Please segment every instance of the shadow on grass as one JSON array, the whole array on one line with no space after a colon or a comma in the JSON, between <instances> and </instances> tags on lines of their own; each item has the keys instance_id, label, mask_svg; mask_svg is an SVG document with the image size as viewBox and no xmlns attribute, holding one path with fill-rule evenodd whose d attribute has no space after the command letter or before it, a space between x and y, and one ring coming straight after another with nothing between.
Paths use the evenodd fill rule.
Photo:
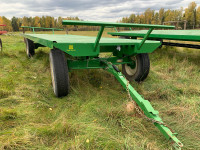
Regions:
<instances>
[{"instance_id":1,"label":"shadow on grass","mask_svg":"<svg viewBox=\"0 0 200 150\"><path fill-rule=\"evenodd\" d=\"M0 52L0 58L17 58L17 55L15 54L10 53Z\"/></svg>"},{"instance_id":2,"label":"shadow on grass","mask_svg":"<svg viewBox=\"0 0 200 150\"><path fill-rule=\"evenodd\" d=\"M45 52L40 49L38 51L37 49L34 57L36 59L40 59L49 58L49 54Z\"/></svg>"}]
</instances>

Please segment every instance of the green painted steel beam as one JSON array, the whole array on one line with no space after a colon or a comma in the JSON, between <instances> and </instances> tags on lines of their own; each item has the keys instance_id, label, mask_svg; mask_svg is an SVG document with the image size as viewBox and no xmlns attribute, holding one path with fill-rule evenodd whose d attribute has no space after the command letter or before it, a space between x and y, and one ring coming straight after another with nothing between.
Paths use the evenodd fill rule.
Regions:
<instances>
[{"instance_id":1,"label":"green painted steel beam","mask_svg":"<svg viewBox=\"0 0 200 150\"><path fill-rule=\"evenodd\" d=\"M146 41L153 30L153 28L150 28L147 33L142 40L140 44L138 49L142 49L141 48L145 42Z\"/></svg>"},{"instance_id":2,"label":"green painted steel beam","mask_svg":"<svg viewBox=\"0 0 200 150\"><path fill-rule=\"evenodd\" d=\"M96 58L91 59L75 60L68 60L68 67L71 72L71 70L80 69L102 69L106 67L106 66L103 62L102 64L102 60L104 61L108 61L112 63L114 65L119 65L132 63L132 60L127 57L121 58L115 57L111 57L109 58L98 58L100 59Z\"/></svg>"},{"instance_id":3,"label":"green painted steel beam","mask_svg":"<svg viewBox=\"0 0 200 150\"><path fill-rule=\"evenodd\" d=\"M155 25L145 24L141 24L125 23L118 23L106 22L90 21L86 21L70 20L63 20L62 23L64 25L81 25L94 26L98 26L113 27L129 27L144 28L152 28L167 29L175 29L175 27L174 26L160 25Z\"/></svg>"},{"instance_id":4,"label":"green painted steel beam","mask_svg":"<svg viewBox=\"0 0 200 150\"><path fill-rule=\"evenodd\" d=\"M96 51L99 44L101 38L104 30L104 26L101 26L96 39L94 45L94 51Z\"/></svg>"},{"instance_id":5,"label":"green painted steel beam","mask_svg":"<svg viewBox=\"0 0 200 150\"><path fill-rule=\"evenodd\" d=\"M162 119L160 117L159 118L158 111L154 110L154 109L148 100L143 99L139 93L129 84L128 87L128 89L132 98L143 111L145 115L149 118L151 118L162 123L163 123ZM156 123L154 123L154 124L160 131L165 137L166 139L171 141L173 143L173 147L177 150L180 150L183 145L177 138L176 135L178 134L172 132L169 128L163 125ZM114 75L116 78L125 89L127 89L127 81L123 74L120 72L118 72L113 68L112 63L105 61L104 62L107 66L105 69Z\"/></svg>"},{"instance_id":6,"label":"green painted steel beam","mask_svg":"<svg viewBox=\"0 0 200 150\"><path fill-rule=\"evenodd\" d=\"M42 29L49 30L62 31L64 29L53 28L49 28L39 27L35 27L25 26L21 26L21 28L27 28L34 29L32 28L37 29Z\"/></svg>"},{"instance_id":7,"label":"green painted steel beam","mask_svg":"<svg viewBox=\"0 0 200 150\"><path fill-rule=\"evenodd\" d=\"M117 33L118 31L116 27L115 26L114 28Z\"/></svg>"},{"instance_id":8,"label":"green painted steel beam","mask_svg":"<svg viewBox=\"0 0 200 150\"><path fill-rule=\"evenodd\" d=\"M191 41L200 41L200 30L154 30L149 36L149 38L154 39L165 39L174 40ZM108 32L108 34L110 34L114 36L122 36L139 37L144 37L148 32L148 30L142 30L138 31L130 31L114 32Z\"/></svg>"},{"instance_id":9,"label":"green painted steel beam","mask_svg":"<svg viewBox=\"0 0 200 150\"><path fill-rule=\"evenodd\" d=\"M52 30L52 31L54 35L54 31L62 31L63 29L54 28L50 28L38 27L22 26L20 27L23 28L23 34L24 32L25 34L25 30L24 29L27 28L32 29L33 33L35 33L35 29L39 29Z\"/></svg>"}]
</instances>

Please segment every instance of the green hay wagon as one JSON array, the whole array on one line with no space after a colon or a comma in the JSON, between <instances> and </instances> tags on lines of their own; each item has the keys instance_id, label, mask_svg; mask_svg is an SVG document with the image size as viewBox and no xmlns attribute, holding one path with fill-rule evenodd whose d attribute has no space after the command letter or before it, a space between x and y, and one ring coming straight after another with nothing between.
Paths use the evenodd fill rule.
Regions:
<instances>
[{"instance_id":1,"label":"green hay wagon","mask_svg":"<svg viewBox=\"0 0 200 150\"><path fill-rule=\"evenodd\" d=\"M78 25L99 26L100 28L97 37L73 35L37 34L22 34L25 39L27 56L31 57L35 54L35 50L39 47L48 47L51 49L50 54L50 64L53 88L54 92L57 97L60 97L68 95L70 89L69 86L69 72L75 69L104 69L114 75L120 83L127 91L131 100L134 100L141 109L136 108L141 114L140 109L144 112L145 118L153 123L160 131L164 135L166 139L170 140L176 149L180 149L183 145L177 138L175 133L165 124L159 116L157 111L153 108L149 101L144 99L137 92L128 82L134 80L140 82L144 80L148 76L150 67L150 63L148 53L151 53L162 44L158 41L148 41L147 39L153 29L173 29L173 26L152 25L138 24L113 23L95 22L66 20L65 20L64 20L62 25ZM103 32L106 27L127 27L146 28L150 29L142 40L132 39L105 38L101 38ZM99 57L100 53L112 53L114 57L107 58L103 58ZM122 74L118 69L117 65L122 65ZM66 58L66 55L71 56ZM68 59L72 57L74 59Z\"/></svg>"},{"instance_id":2,"label":"green hay wagon","mask_svg":"<svg viewBox=\"0 0 200 150\"><path fill-rule=\"evenodd\" d=\"M200 42L200 30L155 30L153 31L152 31L148 38L148 40L156 40L161 41L162 45L174 46L178 47L182 47L191 48L200 49L200 44L191 44L186 42L190 41L195 42ZM143 37L147 34L148 30L141 30L139 31L131 31L113 32L109 32L108 34L115 36L120 36L120 38L131 39L135 39ZM166 40L173 40L173 42L169 42ZM184 41L187 43L180 43L180 41ZM166 41L163 41L164 40Z\"/></svg>"}]
</instances>

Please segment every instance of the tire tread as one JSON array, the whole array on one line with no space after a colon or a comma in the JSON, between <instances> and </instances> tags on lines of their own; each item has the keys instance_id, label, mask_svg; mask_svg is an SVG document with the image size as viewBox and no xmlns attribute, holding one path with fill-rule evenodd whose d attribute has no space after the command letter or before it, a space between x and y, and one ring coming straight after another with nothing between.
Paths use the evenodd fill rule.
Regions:
<instances>
[{"instance_id":1,"label":"tire tread","mask_svg":"<svg viewBox=\"0 0 200 150\"><path fill-rule=\"evenodd\" d=\"M25 40L26 44L26 51L28 51L27 57L28 56L30 58L34 56L35 54L35 46L33 41L29 39L26 38ZM29 50L27 50L28 47Z\"/></svg>"},{"instance_id":2,"label":"tire tread","mask_svg":"<svg viewBox=\"0 0 200 150\"><path fill-rule=\"evenodd\" d=\"M56 87L55 94L58 97L62 97L68 95L69 91L69 79L67 63L65 55L61 50L57 49L52 49L50 53L50 55L53 57L50 57L50 60L53 66L53 71L55 83L55 89Z\"/></svg>"}]
</instances>

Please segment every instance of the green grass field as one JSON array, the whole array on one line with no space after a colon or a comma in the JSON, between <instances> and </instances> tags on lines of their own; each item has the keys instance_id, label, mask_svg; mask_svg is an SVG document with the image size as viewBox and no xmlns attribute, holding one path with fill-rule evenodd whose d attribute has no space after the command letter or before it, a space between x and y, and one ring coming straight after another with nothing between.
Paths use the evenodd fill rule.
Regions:
<instances>
[{"instance_id":1,"label":"green grass field","mask_svg":"<svg viewBox=\"0 0 200 150\"><path fill-rule=\"evenodd\" d=\"M0 55L0 149L10 150L33 149L50 149L87 150L98 149L127 150L131 149L144 150L164 150L172 149L171 145L153 124L149 122L137 115L130 114L126 112L126 105L128 102L127 93L112 75L103 70L81 70L70 72L70 78L71 90L68 96L60 99L54 96L51 84L49 61L49 48L39 48L33 58L27 59L25 51L25 45L22 37L18 35L14 36L8 36L2 35L0 38L2 38L4 50ZM167 124L179 134L178 137L184 145L184 149L200 149L200 55L200 50L186 49L177 49L170 47L158 49L150 55L151 65L151 71L146 81L140 84L133 82L131 84L144 98L149 100L155 109L159 111L162 118ZM69 32L72 34L94 35L98 32Z\"/></svg>"}]
</instances>

